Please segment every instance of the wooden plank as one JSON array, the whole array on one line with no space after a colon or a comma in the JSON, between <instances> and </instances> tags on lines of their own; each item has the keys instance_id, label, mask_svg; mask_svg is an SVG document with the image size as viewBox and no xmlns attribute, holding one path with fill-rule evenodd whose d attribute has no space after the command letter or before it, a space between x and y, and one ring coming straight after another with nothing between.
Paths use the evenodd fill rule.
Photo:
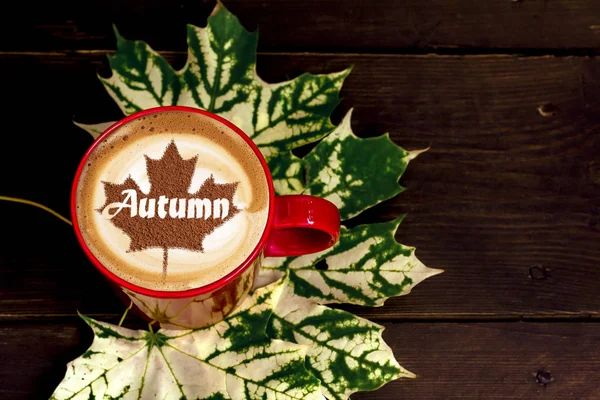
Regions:
<instances>
[{"instance_id":1,"label":"wooden plank","mask_svg":"<svg viewBox=\"0 0 600 400\"><path fill-rule=\"evenodd\" d=\"M430 51L436 49L488 49L509 50L534 49L538 52L577 48L594 50L600 47L600 4L593 0L547 1L467 0L410 0L406 1L382 0L375 3L368 0L357 0L350 2L342 0L294 0L285 2L258 0L229 0L225 5L239 17L247 29L254 30L258 25L261 34L260 49L266 51L388 52L408 51ZM59 2L12 2L4 13L5 19L0 26L2 36L11 40L4 40L0 46L1 50L113 49L115 42L111 24L115 23L126 38L147 40L154 48L183 50L185 46L185 23L203 26L214 5L214 1L176 1L164 0L119 2L66 0Z\"/></svg>"},{"instance_id":2,"label":"wooden plank","mask_svg":"<svg viewBox=\"0 0 600 400\"><path fill-rule=\"evenodd\" d=\"M353 219L350 224L383 221L408 212L397 238L404 244L418 246L417 254L427 265L447 271L417 287L410 296L389 300L385 308L357 310L362 315L377 319L532 318L598 318L600 311L598 264L600 259L600 187L592 178L600 155L600 63L597 59L544 57L524 58L505 56L454 57L440 56L270 55L259 57L259 71L269 82L295 76L305 70L316 73L337 71L353 63L354 69L342 91L343 101L334 118L337 123L346 110L354 106L353 127L360 137L390 132L394 141L408 149L432 148L412 163L401 182L408 191ZM71 124L72 117L88 123L118 118L119 112L94 76L104 59L103 54L58 54L41 56L31 55L4 56L0 64L0 75L5 77L4 92L9 93L3 115L24 123L19 129L4 128L0 167L3 172L2 194L24 197L47 204L66 216L73 170L92 139ZM74 315L76 309L92 315L119 315L123 309L82 254L69 227L45 213L14 204L1 204L3 227L8 230L0 257L0 320ZM555 116L543 117L536 109L549 102L558 110ZM182 65L183 55L174 55L174 63Z\"/></svg>"},{"instance_id":3,"label":"wooden plank","mask_svg":"<svg viewBox=\"0 0 600 400\"><path fill-rule=\"evenodd\" d=\"M387 323L384 336L401 364L418 375L418 379L393 381L376 392L353 395L352 399L476 399L537 399L594 400L600 398L600 384L596 376L600 367L600 331L596 323L474 323L468 324L446 323ZM0 396L6 400L14 400L30 398L48 398L65 373L65 363L83 353L91 341L92 336L84 322L71 322L61 324L0 324L0 359L10 362L10 368L0 368ZM549 371L554 381L545 387L536 383L535 374L542 369Z\"/></svg>"}]
</instances>

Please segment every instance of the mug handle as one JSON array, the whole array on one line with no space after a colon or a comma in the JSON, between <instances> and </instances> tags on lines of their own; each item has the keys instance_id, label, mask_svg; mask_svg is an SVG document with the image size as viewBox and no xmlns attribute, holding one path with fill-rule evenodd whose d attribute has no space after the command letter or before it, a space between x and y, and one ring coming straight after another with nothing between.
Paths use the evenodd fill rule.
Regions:
<instances>
[{"instance_id":1,"label":"mug handle","mask_svg":"<svg viewBox=\"0 0 600 400\"><path fill-rule=\"evenodd\" d=\"M273 225L264 249L264 256L271 257L296 256L318 252L333 246L339 238L340 230L340 216L339 211L335 205L327 200L313 196L303 195L286 195L275 197Z\"/></svg>"}]
</instances>

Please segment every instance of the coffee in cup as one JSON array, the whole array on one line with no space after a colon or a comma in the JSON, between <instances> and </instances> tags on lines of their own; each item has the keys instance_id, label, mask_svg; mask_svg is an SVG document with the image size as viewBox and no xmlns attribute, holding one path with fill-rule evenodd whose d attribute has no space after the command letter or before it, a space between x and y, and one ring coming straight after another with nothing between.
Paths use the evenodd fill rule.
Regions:
<instances>
[{"instance_id":1,"label":"coffee in cup","mask_svg":"<svg viewBox=\"0 0 600 400\"><path fill-rule=\"evenodd\" d=\"M71 198L71 212L76 235L86 255L115 288L119 296L149 320L170 328L198 328L217 322L233 311L252 287L263 257L295 256L317 252L332 246L339 236L340 221L338 208L327 200L305 195L275 196L272 179L266 162L258 148L246 134L227 120L205 111L188 107L170 106L145 110L127 117L111 126L97 138L81 161L74 180Z\"/></svg>"},{"instance_id":2,"label":"coffee in cup","mask_svg":"<svg viewBox=\"0 0 600 400\"><path fill-rule=\"evenodd\" d=\"M179 291L203 286L222 278L243 262L257 245L265 229L269 205L268 185L261 164L245 141L233 129L201 114L183 111L164 111L132 120L120 126L100 143L89 156L80 176L77 197L77 217L83 239L92 253L108 270L125 280L139 286L159 291Z\"/></svg>"}]
</instances>

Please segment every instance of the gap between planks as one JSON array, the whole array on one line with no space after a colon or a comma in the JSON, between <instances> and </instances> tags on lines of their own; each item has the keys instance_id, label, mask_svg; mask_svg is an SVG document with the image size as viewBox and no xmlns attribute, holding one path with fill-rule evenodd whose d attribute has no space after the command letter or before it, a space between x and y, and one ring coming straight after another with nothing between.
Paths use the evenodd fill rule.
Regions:
<instances>
[{"instance_id":1,"label":"gap between planks","mask_svg":"<svg viewBox=\"0 0 600 400\"><path fill-rule=\"evenodd\" d=\"M263 56L288 56L353 57L383 57L390 58L406 56L462 56L466 57L489 56L512 57L543 57L547 56L562 57L595 57L600 55L600 49L577 48L565 49L510 48L497 49L479 48L443 48L413 49L408 48L393 52L371 52L365 51L355 52L351 51L337 52L333 51L319 52L264 52L258 51L257 54ZM0 56L36 56L67 57L74 54L79 55L102 55L116 53L116 49L91 49L89 50L31 51L0 51ZM184 55L188 52L153 49L162 55Z\"/></svg>"},{"instance_id":2,"label":"gap between planks","mask_svg":"<svg viewBox=\"0 0 600 400\"><path fill-rule=\"evenodd\" d=\"M483 313L467 314L425 315L400 317L391 315L362 313L354 312L355 315L368 319L373 322L386 323L467 323L471 324L501 322L505 323L516 322L549 323L567 322L572 323L600 323L600 313L596 312L584 312L552 314L501 314ZM0 324L5 323L55 322L62 323L81 319L77 314L0 314ZM109 321L113 320L117 321L121 318L122 314L107 313L90 313L85 315L92 318Z\"/></svg>"}]
</instances>

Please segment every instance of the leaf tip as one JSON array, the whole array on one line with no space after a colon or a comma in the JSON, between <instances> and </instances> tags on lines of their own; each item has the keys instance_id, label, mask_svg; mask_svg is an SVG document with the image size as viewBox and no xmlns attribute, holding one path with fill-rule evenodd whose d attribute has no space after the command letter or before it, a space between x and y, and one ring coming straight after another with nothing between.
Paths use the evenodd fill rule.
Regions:
<instances>
[{"instance_id":1,"label":"leaf tip","mask_svg":"<svg viewBox=\"0 0 600 400\"><path fill-rule=\"evenodd\" d=\"M418 262L419 266L421 269L422 277L421 281L434 276L441 274L445 272L445 270L441 269L432 268L425 265L416 257L416 249L414 249L413 255L414 259Z\"/></svg>"},{"instance_id":2,"label":"leaf tip","mask_svg":"<svg viewBox=\"0 0 600 400\"><path fill-rule=\"evenodd\" d=\"M91 319L91 318L83 314L78 310L76 310L77 313L79 317L89 325L90 325Z\"/></svg>"},{"instance_id":3,"label":"leaf tip","mask_svg":"<svg viewBox=\"0 0 600 400\"><path fill-rule=\"evenodd\" d=\"M121 35L115 23L113 23L112 26L114 34L117 40L117 47L119 47L119 44L123 42L124 40L124 39Z\"/></svg>"},{"instance_id":4,"label":"leaf tip","mask_svg":"<svg viewBox=\"0 0 600 400\"><path fill-rule=\"evenodd\" d=\"M223 3L219 0L217 0L215 6L211 12L211 13L209 16L209 18L214 16L218 14L222 9L227 10Z\"/></svg>"},{"instance_id":5,"label":"leaf tip","mask_svg":"<svg viewBox=\"0 0 600 400\"><path fill-rule=\"evenodd\" d=\"M79 123L75 120L75 116L72 116L72 120L71 120L74 125L81 129L86 131L91 134L85 127L85 125L81 123Z\"/></svg>"},{"instance_id":6,"label":"leaf tip","mask_svg":"<svg viewBox=\"0 0 600 400\"><path fill-rule=\"evenodd\" d=\"M339 74L342 80L346 80L344 79L353 71L354 67L354 65L350 65L350 66L343 70L339 72Z\"/></svg>"},{"instance_id":7,"label":"leaf tip","mask_svg":"<svg viewBox=\"0 0 600 400\"><path fill-rule=\"evenodd\" d=\"M394 228L394 233L397 231L400 225L407 215L406 213L400 215L390 222L394 223L393 224Z\"/></svg>"},{"instance_id":8,"label":"leaf tip","mask_svg":"<svg viewBox=\"0 0 600 400\"><path fill-rule=\"evenodd\" d=\"M340 126L343 125L345 125L351 132L351 120L354 109L353 107L349 109L343 118L341 123Z\"/></svg>"},{"instance_id":9,"label":"leaf tip","mask_svg":"<svg viewBox=\"0 0 600 400\"><path fill-rule=\"evenodd\" d=\"M414 159L421 154L430 150L431 149L430 145L429 147L423 149L411 151L408 151L408 153L405 159L406 159L407 162L412 160Z\"/></svg>"},{"instance_id":10,"label":"leaf tip","mask_svg":"<svg viewBox=\"0 0 600 400\"><path fill-rule=\"evenodd\" d=\"M400 378L418 379L419 377L419 376L412 372L407 370L404 370L399 377Z\"/></svg>"}]
</instances>

